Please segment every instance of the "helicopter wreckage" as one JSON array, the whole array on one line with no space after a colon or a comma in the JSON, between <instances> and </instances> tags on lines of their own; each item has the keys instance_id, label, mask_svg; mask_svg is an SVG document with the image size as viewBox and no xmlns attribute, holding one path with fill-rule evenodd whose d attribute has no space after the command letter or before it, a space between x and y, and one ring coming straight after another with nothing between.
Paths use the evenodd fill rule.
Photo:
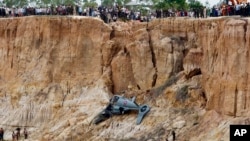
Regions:
<instances>
[{"instance_id":1,"label":"helicopter wreckage","mask_svg":"<svg viewBox=\"0 0 250 141\"><path fill-rule=\"evenodd\" d=\"M126 98L122 96L116 95L114 95L110 100L110 101L105 109L94 118L93 123L96 124L97 124L113 116L114 115L121 115L127 113L132 110L137 110L138 112L138 114L136 122L137 125L140 124L143 119L150 110L150 108L147 104L139 105L135 102L135 97L134 97L130 99Z\"/></svg>"}]
</instances>

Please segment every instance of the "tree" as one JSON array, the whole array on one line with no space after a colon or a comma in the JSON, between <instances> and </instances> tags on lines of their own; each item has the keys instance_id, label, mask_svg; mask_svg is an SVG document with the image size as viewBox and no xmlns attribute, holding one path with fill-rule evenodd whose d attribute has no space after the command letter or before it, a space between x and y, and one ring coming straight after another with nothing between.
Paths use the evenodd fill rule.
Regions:
<instances>
[{"instance_id":1,"label":"tree","mask_svg":"<svg viewBox=\"0 0 250 141\"><path fill-rule=\"evenodd\" d=\"M177 5L176 7L179 11L180 10L188 9L188 3L187 5L186 0L177 0L175 1Z\"/></svg>"},{"instance_id":2,"label":"tree","mask_svg":"<svg viewBox=\"0 0 250 141\"><path fill-rule=\"evenodd\" d=\"M154 6L156 9L160 9L165 10L169 9L171 7L170 4L171 3L166 2L169 0L162 0L164 1L158 0L153 0Z\"/></svg>"},{"instance_id":3,"label":"tree","mask_svg":"<svg viewBox=\"0 0 250 141\"><path fill-rule=\"evenodd\" d=\"M102 0L102 3L100 3L104 6L113 6L114 2L114 0Z\"/></svg>"},{"instance_id":4,"label":"tree","mask_svg":"<svg viewBox=\"0 0 250 141\"><path fill-rule=\"evenodd\" d=\"M42 2L46 5L51 4L51 0L41 0L41 2Z\"/></svg>"},{"instance_id":5,"label":"tree","mask_svg":"<svg viewBox=\"0 0 250 141\"><path fill-rule=\"evenodd\" d=\"M120 6L122 6L126 4L132 0L116 0L116 3Z\"/></svg>"},{"instance_id":6,"label":"tree","mask_svg":"<svg viewBox=\"0 0 250 141\"><path fill-rule=\"evenodd\" d=\"M114 4L118 4L116 5L122 6L126 4L132 0L102 0L101 2L103 3L100 3L104 6L113 6Z\"/></svg>"},{"instance_id":7,"label":"tree","mask_svg":"<svg viewBox=\"0 0 250 141\"><path fill-rule=\"evenodd\" d=\"M41 6L48 5L74 5L80 2L78 1L80 0L30 0L30 1L36 2L37 5L43 5Z\"/></svg>"},{"instance_id":8,"label":"tree","mask_svg":"<svg viewBox=\"0 0 250 141\"><path fill-rule=\"evenodd\" d=\"M85 0L83 1L84 3L84 7L96 7L98 4L97 5L96 0Z\"/></svg>"},{"instance_id":9,"label":"tree","mask_svg":"<svg viewBox=\"0 0 250 141\"><path fill-rule=\"evenodd\" d=\"M187 5L186 0L153 0L154 6L156 9L160 9L167 10L167 9L180 10L187 9L188 7L188 3Z\"/></svg>"},{"instance_id":10,"label":"tree","mask_svg":"<svg viewBox=\"0 0 250 141\"><path fill-rule=\"evenodd\" d=\"M16 6L17 7L22 7L26 5L28 5L28 0L4 0L3 3L8 7Z\"/></svg>"},{"instance_id":11,"label":"tree","mask_svg":"<svg viewBox=\"0 0 250 141\"><path fill-rule=\"evenodd\" d=\"M74 5L75 3L75 1L73 0L64 0L64 3L62 4L67 5Z\"/></svg>"},{"instance_id":12,"label":"tree","mask_svg":"<svg viewBox=\"0 0 250 141\"><path fill-rule=\"evenodd\" d=\"M190 0L189 7L192 9L198 9L203 7L202 3L200 1L194 0Z\"/></svg>"}]
</instances>

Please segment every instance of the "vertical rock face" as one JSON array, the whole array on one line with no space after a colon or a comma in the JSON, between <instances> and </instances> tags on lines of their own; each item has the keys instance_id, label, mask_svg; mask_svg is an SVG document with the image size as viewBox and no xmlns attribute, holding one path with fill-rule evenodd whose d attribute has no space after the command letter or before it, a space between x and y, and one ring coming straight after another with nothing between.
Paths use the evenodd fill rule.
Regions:
<instances>
[{"instance_id":1,"label":"vertical rock face","mask_svg":"<svg viewBox=\"0 0 250 141\"><path fill-rule=\"evenodd\" d=\"M206 106L206 110L213 110L218 112L205 114L205 118L201 123L199 131L203 131L202 126L217 118L216 125L224 120L219 118L219 113L234 116L249 116L248 72L250 71L248 66L250 38L248 19L235 18L237 19L223 18L199 20L186 18L173 18L157 20L147 23L130 22L126 23L119 22L106 25L99 19L79 17L23 17L25 18L0 19L0 101L0 112L5 114L0 119L5 123L12 123L18 125L34 125L33 132L40 132L39 136L34 134L34 139L49 140L64 140L88 138L89 140L106 139L130 139L147 140L152 139L155 132L159 131L159 136L153 139L158 140L164 140L171 127L178 127L177 133L183 133L183 138L189 138L193 140L207 139L211 136L191 137L188 132L193 125L189 120L197 124L196 117L193 113L193 109ZM132 118L119 117L98 126L90 126L91 120L105 105L108 101L110 93L118 93L126 90L128 95L137 95L140 103L147 102L153 107L149 115L142 125L135 126L133 122L136 116L132 114ZM218 131L225 130L224 126L219 126ZM186 119L179 117L182 113ZM216 127L211 125L208 130ZM183 110L184 106L189 108Z\"/></svg>"},{"instance_id":2,"label":"vertical rock face","mask_svg":"<svg viewBox=\"0 0 250 141\"><path fill-rule=\"evenodd\" d=\"M91 19L61 18L53 17L49 18L41 17L27 17L29 18L11 19L5 19L1 20L1 36L0 34L1 42L1 52L0 56L1 60L1 70L0 74L1 78L1 83L6 85L11 84L6 88L13 91L12 84L18 84L26 89L32 89L33 84L36 88L41 86L41 90L47 85L51 83L59 83L65 86L68 85L89 85L98 79L102 74L102 67L103 65L101 49L103 42L109 39L111 28L104 25L102 21ZM98 32L99 36L95 37Z\"/></svg>"},{"instance_id":3,"label":"vertical rock face","mask_svg":"<svg viewBox=\"0 0 250 141\"><path fill-rule=\"evenodd\" d=\"M59 117L67 113L63 107L70 107L73 100L76 105L85 105L86 102L79 102L86 87L93 85L98 80L106 75L111 75L107 72L103 72L103 63L102 46L110 37L111 28L103 23L101 20L89 18L61 17L24 17L26 18L0 19L0 59L0 81L1 113L6 113L1 116L2 124L6 124L5 131L12 130L10 126L22 126L26 125L32 128L37 128L36 132L46 129L47 123L57 125L53 122L57 120L62 120L56 128L61 128L68 124ZM82 111L78 109L76 115L78 114L83 118ZM108 100L99 96L97 96L104 101ZM103 84L109 84L108 79ZM74 108L69 108L75 112ZM107 93L102 95L105 97ZM5 135L8 136L8 131ZM35 139L41 137L35 137Z\"/></svg>"},{"instance_id":4,"label":"vertical rock face","mask_svg":"<svg viewBox=\"0 0 250 141\"><path fill-rule=\"evenodd\" d=\"M249 43L249 28L248 19L221 19L205 20L192 20L188 19L184 20L180 19L175 19L163 21L156 21L151 24L152 32L157 29L161 32L156 32L161 38L155 46L153 41L152 41L153 47L157 49L157 44L161 44L161 42L166 41L161 47L168 46L168 42L172 43L174 38L173 37L178 38L178 46L179 52L175 53L181 61L174 59L182 65L176 65L177 63L172 63L172 65L168 65L168 68L175 67L177 68L169 70L177 72L184 70L187 74L196 69L201 69L202 77L202 85L208 98L207 109L214 109L219 112L227 115L238 116L246 115L248 107L247 101L249 100L248 91L248 62L247 64L249 53L248 49ZM159 69L167 69L161 66L157 67L158 73L160 73ZM171 52L171 48L167 51L162 51L162 53ZM160 62L164 59L156 59L156 62ZM157 37L152 34L152 40ZM156 58L161 56L157 55L158 51L156 50ZM164 38L167 34L167 38L172 37L169 39ZM163 56L165 57L170 54L168 53Z\"/></svg>"},{"instance_id":5,"label":"vertical rock face","mask_svg":"<svg viewBox=\"0 0 250 141\"><path fill-rule=\"evenodd\" d=\"M149 42L149 35L145 28L134 32L134 42L127 44L127 47L131 57L131 62L133 70L134 77L136 82L137 82L137 88L145 90L152 87L153 79L154 73L155 75L155 69L152 60L152 54Z\"/></svg>"},{"instance_id":6,"label":"vertical rock face","mask_svg":"<svg viewBox=\"0 0 250 141\"><path fill-rule=\"evenodd\" d=\"M183 70L183 65L184 53L183 55L184 47L184 42L180 36L175 36L174 34L170 34L162 29L162 27L158 28L157 26L157 28L153 28L150 33L151 39L151 44L154 57L153 60L155 64L154 64L157 69L157 74L156 72L157 77L155 86L159 86L163 83L173 75L178 73ZM167 24L165 25L161 25L168 27L169 25Z\"/></svg>"},{"instance_id":7,"label":"vertical rock face","mask_svg":"<svg viewBox=\"0 0 250 141\"><path fill-rule=\"evenodd\" d=\"M248 27L249 27L247 19L237 19L235 20L229 19L223 21L206 25L207 31L210 31L204 34L206 35L214 35L210 41L203 39L200 44L203 45L203 63L202 67L203 81L203 86L206 91L208 99L207 108L210 109L215 109L220 112L224 114L235 116L242 116L246 114L247 109L249 109L248 102L248 70L249 70L248 66L249 38ZM211 32L211 29L215 30Z\"/></svg>"}]
</instances>

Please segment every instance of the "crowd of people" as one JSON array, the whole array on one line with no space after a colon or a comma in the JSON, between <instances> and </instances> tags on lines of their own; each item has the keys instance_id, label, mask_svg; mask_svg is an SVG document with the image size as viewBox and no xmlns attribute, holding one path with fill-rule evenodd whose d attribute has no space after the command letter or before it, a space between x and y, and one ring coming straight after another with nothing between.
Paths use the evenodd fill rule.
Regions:
<instances>
[{"instance_id":1,"label":"crowd of people","mask_svg":"<svg viewBox=\"0 0 250 141\"><path fill-rule=\"evenodd\" d=\"M16 130L12 132L12 141L17 141L21 139L21 128L17 127L19 128L16 128ZM0 128L0 141L4 141L4 129L2 128ZM28 132L26 128L24 128L23 133L23 139L28 139Z\"/></svg>"},{"instance_id":2,"label":"crowd of people","mask_svg":"<svg viewBox=\"0 0 250 141\"><path fill-rule=\"evenodd\" d=\"M11 7L13 8L5 7L0 7L0 16L5 17L18 17L22 16L37 15L73 15L73 6L69 6L61 5L56 7L52 6L47 8L39 7Z\"/></svg>"},{"instance_id":3,"label":"crowd of people","mask_svg":"<svg viewBox=\"0 0 250 141\"><path fill-rule=\"evenodd\" d=\"M234 5L221 5L223 6L216 8L218 7L213 7L211 12L212 16L228 16L237 15L246 16L250 16L250 3L240 3L233 6Z\"/></svg>"},{"instance_id":4,"label":"crowd of people","mask_svg":"<svg viewBox=\"0 0 250 141\"><path fill-rule=\"evenodd\" d=\"M97 7L88 7L84 8L79 6L74 6L58 5L60 6L40 7L20 7L14 8L16 7L11 8L5 7L0 7L0 17L17 17L35 15L75 15L86 16L99 17L101 18L107 23L111 21L115 21L119 18L120 19L125 19L140 20L142 17L141 12L138 11L128 10L128 8L118 6L108 7L101 6Z\"/></svg>"},{"instance_id":5,"label":"crowd of people","mask_svg":"<svg viewBox=\"0 0 250 141\"><path fill-rule=\"evenodd\" d=\"M149 21L155 18L173 17L180 17L185 16L197 18L201 18L223 16L239 15L244 16L250 16L250 3L242 3L235 5L227 5L215 6L211 8L205 7L195 8L188 10L175 10L171 9L167 10L149 10L143 13L142 13L141 9L133 10L129 10L128 8L116 5L117 6L107 7L102 6L96 7L88 7L84 8L80 6L64 5L45 7L11 7L13 8L5 7L0 7L0 17L16 17L34 15L73 15L88 16L99 17L107 23L120 19L125 20L138 20L142 22L145 21Z\"/></svg>"}]
</instances>

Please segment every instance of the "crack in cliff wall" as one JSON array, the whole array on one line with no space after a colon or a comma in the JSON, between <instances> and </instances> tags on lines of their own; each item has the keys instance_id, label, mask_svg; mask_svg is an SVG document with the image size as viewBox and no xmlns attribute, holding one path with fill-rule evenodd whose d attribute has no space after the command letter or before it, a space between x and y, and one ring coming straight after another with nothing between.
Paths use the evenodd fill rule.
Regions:
<instances>
[{"instance_id":1,"label":"crack in cliff wall","mask_svg":"<svg viewBox=\"0 0 250 141\"><path fill-rule=\"evenodd\" d=\"M150 31L147 27L147 30L149 38L149 45L151 52L153 66L155 69L155 74L154 74L152 79L153 79L152 83L152 87L154 87L156 85L157 77L157 72L158 74L157 67L157 62L154 51L151 39L151 36Z\"/></svg>"},{"instance_id":2,"label":"crack in cliff wall","mask_svg":"<svg viewBox=\"0 0 250 141\"><path fill-rule=\"evenodd\" d=\"M235 92L233 93L235 93L234 100L234 111L233 116L236 117L237 111L237 103L238 93L238 89L236 84Z\"/></svg>"},{"instance_id":3,"label":"crack in cliff wall","mask_svg":"<svg viewBox=\"0 0 250 141\"><path fill-rule=\"evenodd\" d=\"M244 27L243 25L244 29L244 41L246 44L247 40L247 35L246 37L247 32L248 20L244 20L245 22Z\"/></svg>"}]
</instances>

